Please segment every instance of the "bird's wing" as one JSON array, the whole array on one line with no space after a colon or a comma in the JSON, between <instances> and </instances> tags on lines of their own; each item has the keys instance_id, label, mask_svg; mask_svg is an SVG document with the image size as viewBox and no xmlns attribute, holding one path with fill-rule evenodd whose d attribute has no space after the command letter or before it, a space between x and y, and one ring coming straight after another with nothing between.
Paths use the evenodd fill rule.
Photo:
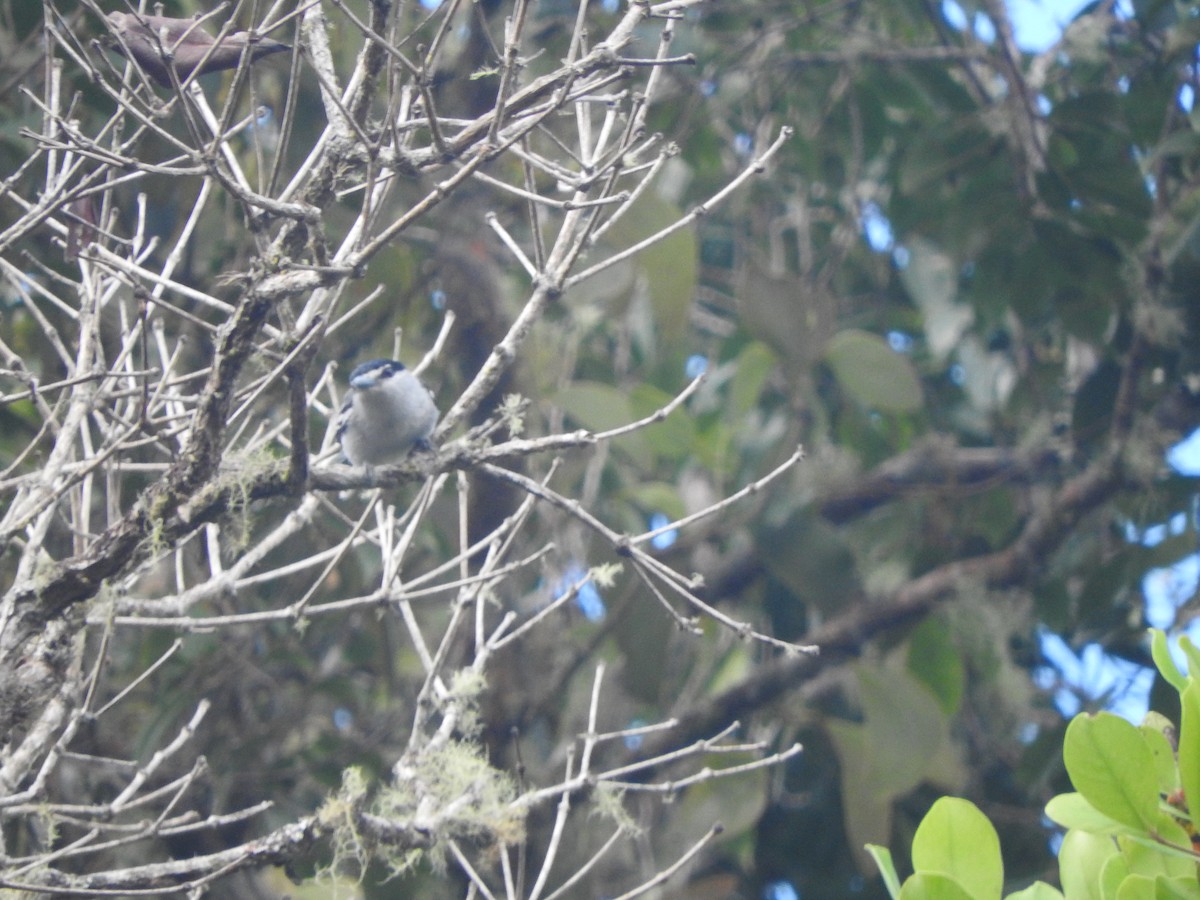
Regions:
<instances>
[{"instance_id":1,"label":"bird's wing","mask_svg":"<svg viewBox=\"0 0 1200 900\"><path fill-rule=\"evenodd\" d=\"M336 426L335 437L340 444L347 426L349 417L352 410L354 401L353 392L349 392L345 397L341 405L336 421Z\"/></svg>"}]
</instances>

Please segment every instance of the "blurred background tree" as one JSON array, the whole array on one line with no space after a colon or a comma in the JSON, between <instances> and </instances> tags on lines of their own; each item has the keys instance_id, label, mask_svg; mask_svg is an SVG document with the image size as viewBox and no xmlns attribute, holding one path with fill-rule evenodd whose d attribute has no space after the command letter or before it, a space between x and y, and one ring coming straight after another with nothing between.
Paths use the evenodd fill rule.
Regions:
<instances>
[{"instance_id":1,"label":"blurred background tree","mask_svg":"<svg viewBox=\"0 0 1200 900\"><path fill-rule=\"evenodd\" d=\"M817 898L881 892L861 851L868 840L905 848L917 818L941 791L972 796L1002 830L1012 888L1053 871L1053 840L1040 809L1063 782L1059 752L1065 713L1114 704L1138 718L1152 680L1144 635L1146 622L1187 627L1196 587L1195 457L1164 454L1197 426L1195 247L1195 7L1185 3L1087 4L1054 44L1029 54L1016 45L1010 8L1000 2L936 3L725 4L704 19L719 39L698 97L668 109L697 134L679 139L700 183L720 148L752 150L779 120L795 124L800 138L785 147L778 175L702 226L700 308L725 325L716 353L739 368L764 355L773 362L755 404L753 434L800 434L808 454L791 491L774 493L745 545L726 555L711 586L769 615L777 634L818 643L823 655L761 670L711 706L772 698L771 716L807 746L779 779L754 835L752 895L768 888Z\"/></svg>"},{"instance_id":2,"label":"blurred background tree","mask_svg":"<svg viewBox=\"0 0 1200 900\"><path fill-rule=\"evenodd\" d=\"M672 720L675 728L624 737L612 759L654 758L739 724L738 734L780 752L799 741L805 752L776 767L690 788L675 805L628 803L638 836L604 866L649 875L683 852L716 819L725 829L666 889L687 897L884 897L864 843L905 848L919 818L943 792L971 797L1000 829L1010 887L1053 875L1053 839L1041 806L1066 786L1059 753L1067 715L1149 691L1145 623L1188 625L1195 584L1178 565L1196 552L1195 463L1168 466L1166 453L1200 424L1197 160L1195 7L1185 2L1092 3L1050 48L1023 51L1003 2L717 2L686 8L669 48L696 64L660 67L645 121L656 177L617 223L590 241L574 275L658 232L713 196L793 127L765 174L685 228L565 289L467 421L478 426L501 414L510 393L528 399L523 428L534 438L582 428L601 432L654 413L704 370L699 389L662 423L562 458L552 483L617 532L636 536L698 511L776 470L802 443L806 458L767 488L684 530L658 533L651 552L674 571L704 577L700 597L721 613L782 641L818 645L820 654L794 654L703 618L698 636L665 611L634 565L601 579L594 567L625 560L569 511L540 504L515 555L554 545L495 592L494 603L525 616L578 587L546 623L490 658L475 714L490 763L522 783L547 783L587 718L597 659L608 665L602 731ZM112 684L125 685L185 635L181 646L79 740L96 756L124 759L168 740L205 697L214 710L193 739L211 769L197 806L221 812L271 798L271 825L315 809L353 763L382 779L404 749L424 671L404 627L366 606L341 615L191 633L177 624L116 627L105 647ZM524 310L531 283L500 234L529 250L554 234L526 197L476 179L464 182L344 284L339 310L358 310L321 339L315 368L392 354L400 327L406 363L434 344L448 309L457 319L426 379L448 410ZM21 168L39 130L49 20L95 60L102 18L90 4L9 2L0 35L4 223L18 220L41 175ZM256 191L278 195L326 123L313 69L282 56L240 76L205 75L203 89L223 101L237 84L237 116L254 119L231 143ZM437 3L402 5L391 15L424 40L449 22L422 101L463 122L496 105L509 5L484 1L447 16ZM469 465L458 490L431 501L404 567L409 580L500 528L528 495L512 480ZM28 311L29 286L80 277L47 228L5 245L3 342L43 383L63 377L61 362ZM172 279L206 292L262 266L263 239L229 198L206 206ZM207 598L191 616L278 610L317 587L314 600L367 595L379 581L380 548L356 545L314 586L313 571ZM120 233L177 241L202 178L157 173L110 191ZM528 7L521 84L556 69L578 37L576 5L548 1ZM22 453L43 427L35 405L7 378L0 453L9 473L37 470ZM134 596L174 595L213 565L201 539L141 572ZM538 146L480 170L529 192L565 199L588 161L564 155L562 185L528 163ZM366 506L349 496L342 522L330 515L268 559L277 568L339 543ZM366 896L457 896L427 864L379 887L379 864L358 889ZM184 316L165 317L182 372L203 369L213 338ZM68 57L62 77L79 98L70 116L103 122L113 103ZM331 57L344 79L364 40L340 4L329 4ZM275 501L222 526L246 544L283 521L289 508ZM164 159L189 126L179 114L140 141L138 159ZM167 851L180 857L232 845L263 827L252 820ZM604 825L576 820L559 866L582 867ZM346 192L321 209L330 239L352 224L360 202ZM388 201L392 217L421 201L435 177L413 172ZM1147 584L1170 566L1180 582L1166 607L1147 611ZM588 7L588 27L604 34L627 8L607 0ZM654 56L663 23L642 22L629 58ZM267 425L287 420L287 392L274 390L256 408ZM541 481L549 460L510 458L507 469ZM533 811L528 833L549 834L555 810ZM445 648L454 665L472 661L465 636ZM309 389L330 404L331 367ZM235 10L241 28L263 21L246 3ZM165 12L185 17L209 7L176 1ZM105 336L115 348L128 321L111 321ZM371 3L344 4L365 22ZM580 124L584 144L605 126ZM15 544L0 563L15 572Z\"/></svg>"}]
</instances>

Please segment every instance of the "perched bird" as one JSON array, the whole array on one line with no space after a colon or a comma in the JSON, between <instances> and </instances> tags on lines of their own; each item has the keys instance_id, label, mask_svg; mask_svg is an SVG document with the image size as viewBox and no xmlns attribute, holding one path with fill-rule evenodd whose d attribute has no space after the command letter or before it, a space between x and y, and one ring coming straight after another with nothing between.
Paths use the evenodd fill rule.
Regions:
<instances>
[{"instance_id":1,"label":"perched bird","mask_svg":"<svg viewBox=\"0 0 1200 900\"><path fill-rule=\"evenodd\" d=\"M345 458L352 465L381 465L402 460L415 448L429 449L429 440L439 415L429 390L397 360L375 359L354 368L349 380L351 389L346 396L339 414L336 435Z\"/></svg>"},{"instance_id":2,"label":"perched bird","mask_svg":"<svg viewBox=\"0 0 1200 900\"><path fill-rule=\"evenodd\" d=\"M110 12L107 17L108 24L117 38L112 48L122 55L129 56L151 77L161 85L169 87L171 83L168 65L172 65L181 83L199 68L200 74L234 68L238 65L245 47L250 44L249 57L252 62L270 54L291 50L290 45L262 37L253 37L247 32L237 32L225 35L219 43L193 18L188 19L117 12Z\"/></svg>"}]
</instances>

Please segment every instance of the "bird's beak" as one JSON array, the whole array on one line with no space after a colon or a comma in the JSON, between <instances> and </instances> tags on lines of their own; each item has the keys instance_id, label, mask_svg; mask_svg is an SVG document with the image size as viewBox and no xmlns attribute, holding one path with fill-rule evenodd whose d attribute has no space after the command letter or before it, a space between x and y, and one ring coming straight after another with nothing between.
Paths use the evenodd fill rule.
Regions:
<instances>
[{"instance_id":1,"label":"bird's beak","mask_svg":"<svg viewBox=\"0 0 1200 900\"><path fill-rule=\"evenodd\" d=\"M364 390L374 386L379 380L377 372L368 372L351 379L350 383L353 388Z\"/></svg>"}]
</instances>

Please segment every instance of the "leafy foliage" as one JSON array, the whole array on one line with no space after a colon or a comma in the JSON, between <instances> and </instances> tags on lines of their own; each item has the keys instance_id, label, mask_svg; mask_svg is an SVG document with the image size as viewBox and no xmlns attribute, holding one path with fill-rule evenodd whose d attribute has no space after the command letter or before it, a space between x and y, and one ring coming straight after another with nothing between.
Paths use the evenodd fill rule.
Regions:
<instances>
[{"instance_id":1,"label":"leafy foliage","mask_svg":"<svg viewBox=\"0 0 1200 900\"><path fill-rule=\"evenodd\" d=\"M1181 674L1167 652L1166 634L1156 630L1151 635L1160 672L1179 693L1184 712L1178 731L1155 712L1139 727L1107 712L1075 716L1066 732L1062 755L1076 793L1060 794L1047 804L1046 815L1066 830L1058 856L1062 891L1040 882L1006 896L1049 900L1056 897L1114 900L1128 898L1193 897L1200 893L1200 853L1195 848L1196 832L1188 799L1188 786L1195 784L1197 730L1199 726L1195 673L1200 654L1185 636L1179 644L1189 659L1189 674ZM869 846L893 900L916 896L986 900L1002 896L1003 872L996 830L974 804L956 797L939 799L922 820L912 844L913 875L901 882L887 848ZM1178 750L1171 742L1177 734Z\"/></svg>"}]
</instances>

